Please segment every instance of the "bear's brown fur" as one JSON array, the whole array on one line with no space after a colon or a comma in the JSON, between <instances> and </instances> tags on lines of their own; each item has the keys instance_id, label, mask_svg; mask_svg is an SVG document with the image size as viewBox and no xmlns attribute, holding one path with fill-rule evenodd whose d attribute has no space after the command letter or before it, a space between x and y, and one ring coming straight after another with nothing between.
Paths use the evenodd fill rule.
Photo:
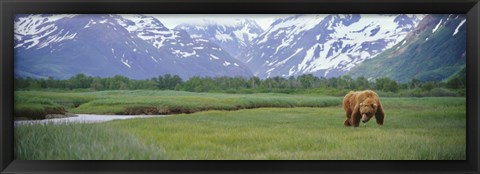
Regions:
<instances>
[{"instance_id":1,"label":"bear's brown fur","mask_svg":"<svg viewBox=\"0 0 480 174\"><path fill-rule=\"evenodd\" d=\"M351 126L358 127L360 121L367 122L374 116L378 125L383 125L385 115L382 106L380 102L379 97L374 91L368 90L363 91L356 91L358 92L351 91L344 97L343 102L343 107L346 113L346 119L344 122L344 126Z\"/></svg>"}]
</instances>

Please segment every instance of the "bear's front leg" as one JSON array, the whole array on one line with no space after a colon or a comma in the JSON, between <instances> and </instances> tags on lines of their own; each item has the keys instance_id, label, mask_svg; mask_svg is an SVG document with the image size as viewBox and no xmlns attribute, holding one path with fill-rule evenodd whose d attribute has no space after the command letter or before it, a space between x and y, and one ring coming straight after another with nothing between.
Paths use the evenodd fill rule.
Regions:
<instances>
[{"instance_id":1,"label":"bear's front leg","mask_svg":"<svg viewBox=\"0 0 480 174\"><path fill-rule=\"evenodd\" d=\"M344 126L351 126L350 123L350 119L347 118L344 122Z\"/></svg>"},{"instance_id":2,"label":"bear's front leg","mask_svg":"<svg viewBox=\"0 0 480 174\"><path fill-rule=\"evenodd\" d=\"M358 111L354 111L351 116L350 121L350 125L354 127L358 127L360 122L361 116L359 112Z\"/></svg>"}]
</instances>

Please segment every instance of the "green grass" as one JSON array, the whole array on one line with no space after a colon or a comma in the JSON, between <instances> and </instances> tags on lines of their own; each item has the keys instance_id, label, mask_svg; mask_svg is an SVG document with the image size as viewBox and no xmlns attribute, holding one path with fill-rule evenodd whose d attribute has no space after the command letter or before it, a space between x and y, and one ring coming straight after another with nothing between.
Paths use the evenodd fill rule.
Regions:
<instances>
[{"instance_id":1,"label":"green grass","mask_svg":"<svg viewBox=\"0 0 480 174\"><path fill-rule=\"evenodd\" d=\"M125 134L115 128L106 126L102 124L65 124L61 125L44 124L40 125L34 125L15 127L15 158L18 160L63 160L67 159L84 160L90 159L101 160L112 160L121 159L126 160L155 159L164 159L163 151L151 145L146 145L138 140L138 138L130 134Z\"/></svg>"},{"instance_id":2,"label":"green grass","mask_svg":"<svg viewBox=\"0 0 480 174\"><path fill-rule=\"evenodd\" d=\"M29 103L24 99L33 98L40 98L52 104L59 105L65 107L67 111L74 113L103 114L130 114L129 110L149 108L155 108L158 114L190 113L208 110L231 110L246 109L266 107L320 107L341 105L341 98L336 97L304 95L294 95L270 93L264 94L232 94L210 93L200 93L177 91L130 90L121 90L117 91L81 92L59 92L37 91L16 91L16 104Z\"/></svg>"},{"instance_id":3,"label":"green grass","mask_svg":"<svg viewBox=\"0 0 480 174\"><path fill-rule=\"evenodd\" d=\"M349 160L365 159L400 160L466 160L466 99L461 97L442 97L440 98L381 98L386 113L385 126L377 126L373 118L366 127L352 128L343 126L344 112L340 105L319 107L268 108L248 109L233 111L218 110L176 115L160 118L147 118L115 121L93 124L47 125L20 126L15 128L15 151L16 159L315 159L328 160L332 159ZM117 95L139 97L139 99L125 100L117 103L113 100L101 101L97 104L121 104L128 101L132 103L139 102L142 97L147 97L154 94L194 105L213 105L218 102L225 105L244 103L239 101L244 95L207 94L193 93L188 97L182 92L170 92L164 93L140 91L139 95L120 90ZM283 99L273 106L292 107L291 103L314 102L313 97L323 102L322 97L269 94L253 96L246 101L257 99L259 103L272 102L277 99Z\"/></svg>"},{"instance_id":4,"label":"green grass","mask_svg":"<svg viewBox=\"0 0 480 174\"><path fill-rule=\"evenodd\" d=\"M15 91L15 104L22 103L42 103L55 104L60 105L66 108L74 108L79 106L79 105L95 99L102 96L98 94L91 92L82 92L60 91Z\"/></svg>"},{"instance_id":5,"label":"green grass","mask_svg":"<svg viewBox=\"0 0 480 174\"><path fill-rule=\"evenodd\" d=\"M77 107L81 104L97 98L93 95L89 95L84 93L66 92L40 91L15 91L14 96L15 96L14 101L14 116L17 118L40 119L44 119L47 114L64 114L66 110Z\"/></svg>"}]
</instances>

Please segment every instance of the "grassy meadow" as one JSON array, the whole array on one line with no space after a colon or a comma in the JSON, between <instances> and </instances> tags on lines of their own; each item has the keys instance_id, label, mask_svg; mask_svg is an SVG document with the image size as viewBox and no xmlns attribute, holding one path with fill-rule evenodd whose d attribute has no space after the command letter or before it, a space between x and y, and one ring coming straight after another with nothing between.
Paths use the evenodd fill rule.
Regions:
<instances>
[{"instance_id":1,"label":"grassy meadow","mask_svg":"<svg viewBox=\"0 0 480 174\"><path fill-rule=\"evenodd\" d=\"M24 105L35 106L35 108L61 106L70 113L97 114L123 114L127 115L148 114L144 112L153 112L153 114L166 114L189 113L208 110L232 110L268 107L320 107L340 105L343 98L326 96L321 97L308 95L294 95L270 93L250 94L195 93L196 92L173 91L135 90L119 90L117 91L76 92L40 91L17 91L15 94L15 104L20 106ZM15 107L18 113L27 112L28 107Z\"/></svg>"},{"instance_id":2,"label":"grassy meadow","mask_svg":"<svg viewBox=\"0 0 480 174\"><path fill-rule=\"evenodd\" d=\"M426 97L422 98L404 97L380 97L386 113L385 126L377 126L374 119L358 128L343 127L345 115L341 105L342 97L314 95L265 93L261 94L230 94L171 91L136 90L84 92L60 91L16 91L15 96L15 113L39 112L28 108L46 111L48 107L59 107L70 113L107 114L173 114L167 117L116 120L102 123L56 125L52 124L25 125L15 127L15 158L19 160L50 159L247 159L269 159L354 160L372 159L393 160L466 160L466 101L464 97Z\"/></svg>"}]
</instances>

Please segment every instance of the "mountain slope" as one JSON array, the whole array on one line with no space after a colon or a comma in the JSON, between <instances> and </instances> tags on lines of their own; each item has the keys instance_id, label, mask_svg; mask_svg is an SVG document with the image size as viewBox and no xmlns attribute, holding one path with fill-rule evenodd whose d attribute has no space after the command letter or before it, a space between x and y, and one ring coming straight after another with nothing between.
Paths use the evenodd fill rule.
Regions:
<instances>
[{"instance_id":1,"label":"mountain slope","mask_svg":"<svg viewBox=\"0 0 480 174\"><path fill-rule=\"evenodd\" d=\"M16 18L15 23L15 75L19 76L67 78L79 73L95 76L106 77L117 75L122 75L136 79L144 79L168 73L178 75L185 79L194 76L251 76L251 72L239 61L235 59L217 45L207 40L191 38L189 34L181 30L171 30L163 26L161 22L154 18L142 15L71 15L67 16L53 15L23 15Z\"/></svg>"},{"instance_id":2,"label":"mountain slope","mask_svg":"<svg viewBox=\"0 0 480 174\"><path fill-rule=\"evenodd\" d=\"M219 45L232 55L232 57L236 57L248 47L252 44L253 39L254 39L264 31L254 20L244 19L231 19L236 21L232 24L224 24L212 21L204 21L204 25L199 25L183 24L174 28L179 29L187 31L192 37L199 38L203 38L208 40L214 43Z\"/></svg>"},{"instance_id":3,"label":"mountain slope","mask_svg":"<svg viewBox=\"0 0 480 174\"><path fill-rule=\"evenodd\" d=\"M254 74L262 78L277 76L293 76L310 73L318 76L329 77L341 75L363 61L376 55L398 43L414 28L423 15L372 15L350 14L343 15L339 14L335 15L295 15L290 17L277 19L267 30L254 40L254 44L243 53L238 56L237 59L244 61L250 68Z\"/></svg>"},{"instance_id":4,"label":"mountain slope","mask_svg":"<svg viewBox=\"0 0 480 174\"><path fill-rule=\"evenodd\" d=\"M410 33L402 42L374 58L365 61L361 64L353 68L348 74L355 77L362 76L369 78L388 77L401 82L406 82L413 78L425 81L435 80L436 81L444 80L460 70L465 66L466 46L466 20L464 15L427 15L420 23L417 28Z\"/></svg>"}]
</instances>

